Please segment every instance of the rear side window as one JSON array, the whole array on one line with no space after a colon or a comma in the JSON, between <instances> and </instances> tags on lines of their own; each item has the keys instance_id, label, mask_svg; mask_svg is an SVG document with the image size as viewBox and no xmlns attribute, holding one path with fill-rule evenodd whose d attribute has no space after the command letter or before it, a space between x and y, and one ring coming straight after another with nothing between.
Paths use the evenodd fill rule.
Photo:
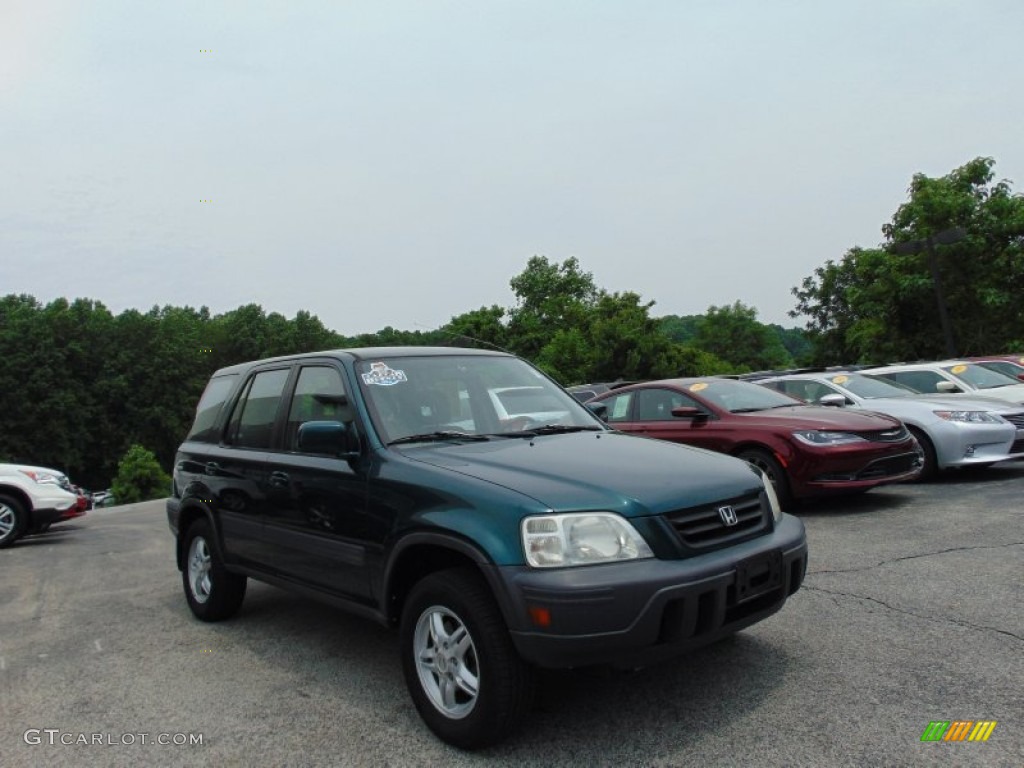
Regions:
<instances>
[{"instance_id":1,"label":"rear side window","mask_svg":"<svg viewBox=\"0 0 1024 768\"><path fill-rule=\"evenodd\" d=\"M220 442L216 429L220 413L238 378L237 374L231 374L212 378L208 384L198 404L194 423L186 440L204 442Z\"/></svg>"},{"instance_id":2,"label":"rear side window","mask_svg":"<svg viewBox=\"0 0 1024 768\"><path fill-rule=\"evenodd\" d=\"M633 396L633 392L627 392L607 399L603 401L607 406L607 422L620 422L629 420L630 410L630 406Z\"/></svg>"},{"instance_id":3,"label":"rear side window","mask_svg":"<svg viewBox=\"0 0 1024 768\"><path fill-rule=\"evenodd\" d=\"M939 391L937 387L938 383L947 380L943 377L933 371L921 370L919 371L904 371L886 372L881 374L883 377L890 378L900 383L910 387L916 391L924 393L934 393Z\"/></svg>"},{"instance_id":4,"label":"rear side window","mask_svg":"<svg viewBox=\"0 0 1024 768\"><path fill-rule=\"evenodd\" d=\"M681 406L700 407L696 402L680 393L671 390L656 388L639 390L636 394L636 400L634 421L661 421L672 420L672 409Z\"/></svg>"},{"instance_id":5,"label":"rear side window","mask_svg":"<svg viewBox=\"0 0 1024 768\"><path fill-rule=\"evenodd\" d=\"M839 394L830 387L813 380L790 380L783 383L781 390L786 394L804 401L808 403L816 403L821 397L832 394Z\"/></svg>"},{"instance_id":6,"label":"rear side window","mask_svg":"<svg viewBox=\"0 0 1024 768\"><path fill-rule=\"evenodd\" d=\"M288 368L257 373L247 384L245 392L236 405L229 424L227 441L231 444L243 448L266 449L270 447L274 423L283 392L289 373Z\"/></svg>"}]
</instances>

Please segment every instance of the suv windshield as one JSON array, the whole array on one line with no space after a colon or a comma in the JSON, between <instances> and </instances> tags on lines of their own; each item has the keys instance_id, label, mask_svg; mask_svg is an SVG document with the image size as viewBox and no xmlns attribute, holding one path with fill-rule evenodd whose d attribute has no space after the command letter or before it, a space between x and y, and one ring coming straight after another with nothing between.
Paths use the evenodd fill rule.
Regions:
<instances>
[{"instance_id":1,"label":"suv windshield","mask_svg":"<svg viewBox=\"0 0 1024 768\"><path fill-rule=\"evenodd\" d=\"M538 370L521 360L501 355L454 355L384 358L357 363L360 384L376 429L384 443L458 439L460 434L475 436L517 435L541 426L558 424L567 427L606 428L592 413Z\"/></svg>"}]
</instances>

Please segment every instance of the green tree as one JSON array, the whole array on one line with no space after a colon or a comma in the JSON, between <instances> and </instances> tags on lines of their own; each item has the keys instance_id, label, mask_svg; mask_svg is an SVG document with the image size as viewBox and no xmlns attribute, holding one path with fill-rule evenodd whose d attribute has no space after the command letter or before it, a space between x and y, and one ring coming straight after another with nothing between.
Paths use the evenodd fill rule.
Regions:
<instances>
[{"instance_id":1,"label":"green tree","mask_svg":"<svg viewBox=\"0 0 1024 768\"><path fill-rule=\"evenodd\" d=\"M738 301L730 306L711 306L698 325L693 345L713 355L735 367L760 370L791 367L794 361L773 330L757 320L757 310Z\"/></svg>"},{"instance_id":2,"label":"green tree","mask_svg":"<svg viewBox=\"0 0 1024 768\"><path fill-rule=\"evenodd\" d=\"M678 316L674 315L667 315L658 318L659 329L673 341L682 344L690 344L696 336L699 324L703 317L699 315Z\"/></svg>"},{"instance_id":3,"label":"green tree","mask_svg":"<svg viewBox=\"0 0 1024 768\"><path fill-rule=\"evenodd\" d=\"M140 445L133 444L118 463L118 470L111 487L115 499L119 504L132 503L166 497L170 491L170 478L163 470L153 453Z\"/></svg>"},{"instance_id":4,"label":"green tree","mask_svg":"<svg viewBox=\"0 0 1024 768\"><path fill-rule=\"evenodd\" d=\"M529 259L526 269L509 282L518 303L509 311L509 337L517 354L535 361L545 346L558 334L583 325L599 294L591 273L582 271L575 257L568 258L562 264L552 263L544 256L535 256Z\"/></svg>"},{"instance_id":5,"label":"green tree","mask_svg":"<svg viewBox=\"0 0 1024 768\"><path fill-rule=\"evenodd\" d=\"M603 380L664 377L676 375L681 359L678 346L659 330L658 321L649 315L654 302L645 302L634 292L611 293L595 285L591 273L582 271L577 259L571 257L560 264L550 262L546 257L534 256L529 261L525 270L510 281L518 303L508 312L507 343L512 351L532 361L564 384Z\"/></svg>"},{"instance_id":6,"label":"green tree","mask_svg":"<svg viewBox=\"0 0 1024 768\"><path fill-rule=\"evenodd\" d=\"M775 332L782 344L798 366L810 365L813 353L813 347L805 331L799 328L785 328L777 324L770 324L768 327Z\"/></svg>"},{"instance_id":7,"label":"green tree","mask_svg":"<svg viewBox=\"0 0 1024 768\"><path fill-rule=\"evenodd\" d=\"M919 173L912 178L908 199L882 229L885 241L880 248L851 248L838 262L829 260L793 290L798 303L791 316L807 316L807 332L815 348L815 363L881 362L897 359L935 358L945 356L945 345L937 310L936 294L926 250L913 255L895 255L890 248L895 244L923 240L947 229L962 228L967 237L953 244L936 246L935 255L958 351L963 355L992 353L1024 347L1024 245L1024 197L1013 194L1009 181L994 181L993 158L977 158L943 177L933 179Z\"/></svg>"}]
</instances>

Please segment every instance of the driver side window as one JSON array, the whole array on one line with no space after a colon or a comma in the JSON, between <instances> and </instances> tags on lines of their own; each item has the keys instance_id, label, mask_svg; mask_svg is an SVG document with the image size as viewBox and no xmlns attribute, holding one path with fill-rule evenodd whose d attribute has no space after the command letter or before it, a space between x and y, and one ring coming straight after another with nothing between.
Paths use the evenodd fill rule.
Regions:
<instances>
[{"instance_id":1,"label":"driver side window","mask_svg":"<svg viewBox=\"0 0 1024 768\"><path fill-rule=\"evenodd\" d=\"M288 451L298 451L298 430L303 423L314 421L333 421L350 422L353 417L353 409L347 402L344 384L340 373L337 369L327 366L308 366L301 369L291 401L285 435L285 446Z\"/></svg>"}]
</instances>

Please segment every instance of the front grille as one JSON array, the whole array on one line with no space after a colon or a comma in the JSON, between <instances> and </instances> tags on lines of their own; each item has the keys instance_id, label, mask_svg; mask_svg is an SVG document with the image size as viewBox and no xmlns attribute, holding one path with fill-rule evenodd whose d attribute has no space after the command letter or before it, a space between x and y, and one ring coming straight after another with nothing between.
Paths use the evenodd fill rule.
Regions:
<instances>
[{"instance_id":1,"label":"front grille","mask_svg":"<svg viewBox=\"0 0 1024 768\"><path fill-rule=\"evenodd\" d=\"M1024 412L1020 413L1015 413L1007 414L1005 413L999 414L1005 419L1016 426L1019 429L1024 428Z\"/></svg>"},{"instance_id":2,"label":"front grille","mask_svg":"<svg viewBox=\"0 0 1024 768\"><path fill-rule=\"evenodd\" d=\"M882 478L901 474L911 471L920 465L920 456L916 453L909 453L875 460L857 474L857 479L869 479Z\"/></svg>"},{"instance_id":3,"label":"front grille","mask_svg":"<svg viewBox=\"0 0 1024 768\"><path fill-rule=\"evenodd\" d=\"M770 511L762 500L762 494L673 512L665 516L685 546L697 549L706 549L734 542L738 539L751 536L767 528ZM731 506L737 518L737 524L730 526L726 526L719 511L723 506Z\"/></svg>"},{"instance_id":4,"label":"front grille","mask_svg":"<svg viewBox=\"0 0 1024 768\"><path fill-rule=\"evenodd\" d=\"M1024 452L1024 438L1015 440L1010 448L1009 453L1013 454L1017 453Z\"/></svg>"},{"instance_id":5,"label":"front grille","mask_svg":"<svg viewBox=\"0 0 1024 768\"><path fill-rule=\"evenodd\" d=\"M905 426L901 424L900 426L889 430L869 432L859 432L856 434L865 439L874 442L884 442L888 443L895 442L899 442L907 439L909 433Z\"/></svg>"}]
</instances>

